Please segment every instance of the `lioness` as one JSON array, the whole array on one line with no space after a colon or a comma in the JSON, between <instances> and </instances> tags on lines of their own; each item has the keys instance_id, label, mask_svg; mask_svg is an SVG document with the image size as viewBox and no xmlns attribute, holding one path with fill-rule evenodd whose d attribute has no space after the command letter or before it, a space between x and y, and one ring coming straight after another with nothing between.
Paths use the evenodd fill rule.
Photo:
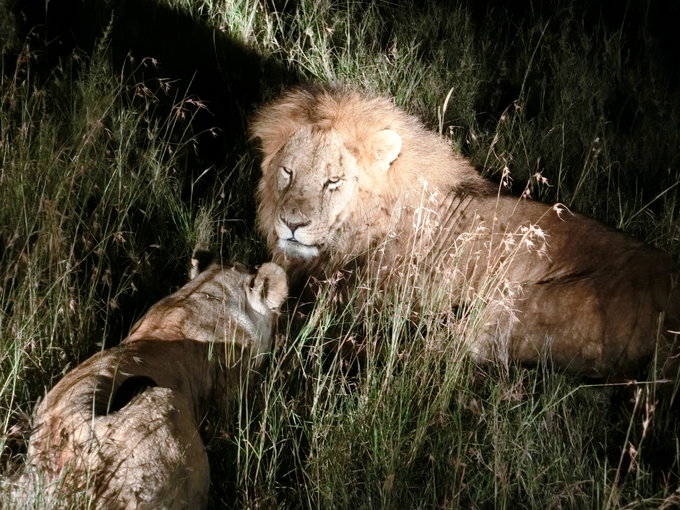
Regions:
<instances>
[{"instance_id":1,"label":"lioness","mask_svg":"<svg viewBox=\"0 0 680 510\"><path fill-rule=\"evenodd\" d=\"M199 432L199 425L210 406L216 403L224 405L237 398L238 381L257 365L270 346L277 311L287 294L286 275L282 268L267 262L254 274L239 266L212 265L175 293L154 305L119 346L92 356L66 375L46 396L37 408L28 452L30 461L49 480L53 480L70 497L91 500L95 508L118 509L193 509L206 507L209 482L208 460Z\"/></svg>"},{"instance_id":2,"label":"lioness","mask_svg":"<svg viewBox=\"0 0 680 510\"><path fill-rule=\"evenodd\" d=\"M469 304L473 298L489 303L470 349L480 359L503 357L532 363L548 355L559 367L597 377L634 375L652 357L658 345L664 357L680 322L679 269L667 254L564 208L503 195L462 157L453 153L444 141L383 97L370 97L342 88L315 86L291 90L257 112L250 131L261 143L262 173L258 189L258 222L275 260L294 274L319 271L328 276L339 269L357 265L384 289L407 280L421 294L446 296L448 308Z\"/></svg>"}]
</instances>

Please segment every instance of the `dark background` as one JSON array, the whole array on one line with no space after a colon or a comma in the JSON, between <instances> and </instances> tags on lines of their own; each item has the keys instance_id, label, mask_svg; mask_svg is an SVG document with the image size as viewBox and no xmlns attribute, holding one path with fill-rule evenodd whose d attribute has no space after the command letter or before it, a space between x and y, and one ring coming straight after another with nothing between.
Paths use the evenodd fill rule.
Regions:
<instances>
[{"instance_id":1,"label":"dark background","mask_svg":"<svg viewBox=\"0 0 680 510\"><path fill-rule=\"evenodd\" d=\"M210 164L223 165L246 131L249 117L254 107L286 86L306 80L296 69L264 57L229 36L157 1L151 0L49 0L17 0L10 6L20 41L26 38L44 41L45 70L70 56L76 48L90 54L96 42L106 30L110 30L110 55L115 68L123 68L128 57L153 57L159 62L158 67L144 70L145 78L156 76L176 80L193 95L207 104L209 111L202 112L194 122L198 133L216 125L220 135L202 137L197 156ZM680 1L660 0L652 2L565 0L550 1L533 0L529 1L487 1L463 2L479 32L492 25L498 39L508 41L508 50L504 57L510 63L513 59L513 39L518 32L534 24L537 19L553 19L547 30L559 31L571 20L560 20L561 13L577 11L583 14L578 21L586 32L600 30L621 31L626 57L633 61L653 55L656 61L650 66L654 73L649 80L668 88L668 93L677 97L680 84L680 46L677 42L677 27L680 20ZM489 79L489 90L483 91L477 101L477 109L494 122L517 96L524 78L519 69L516 76L506 73L500 80ZM608 120L614 123L617 130L634 130L638 112L634 92L622 87L609 98ZM426 5L432 1L421 0L415 2L385 1L380 6L388 20L403 5ZM276 9L285 14L296 10L296 0L266 0L263 8ZM11 67L11 52L7 53L3 67L6 73ZM454 3L440 0L443 7ZM530 106L540 102L527 101Z\"/></svg>"}]
</instances>

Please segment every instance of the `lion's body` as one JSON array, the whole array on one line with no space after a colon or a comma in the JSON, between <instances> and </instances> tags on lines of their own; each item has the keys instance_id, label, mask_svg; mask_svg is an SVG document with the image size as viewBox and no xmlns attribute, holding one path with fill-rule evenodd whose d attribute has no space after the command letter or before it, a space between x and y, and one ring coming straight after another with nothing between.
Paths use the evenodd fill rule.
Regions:
<instances>
[{"instance_id":1,"label":"lion's body","mask_svg":"<svg viewBox=\"0 0 680 510\"><path fill-rule=\"evenodd\" d=\"M429 288L444 284L449 292L454 291L455 305L482 294L487 308L472 347L478 358L489 360L498 357L533 363L549 353L551 360L559 367L596 377L633 375L650 360L658 347L661 357L668 355L669 328L677 331L680 320L680 296L677 285L678 269L665 253L588 218L574 214L562 207L549 207L539 203L507 196L471 197L451 195L441 203L437 213L431 213L432 232L418 235L419 251L427 256L416 256L416 265L428 269L419 285ZM398 245L385 252L403 254L406 248L398 241L389 241ZM401 265L405 259L391 259Z\"/></svg>"},{"instance_id":2,"label":"lion's body","mask_svg":"<svg viewBox=\"0 0 680 510\"><path fill-rule=\"evenodd\" d=\"M93 501L96 508L148 508L181 509L206 507L209 482L208 461L198 427L211 406L226 409L237 397L238 381L260 362L260 355L269 349L277 310L287 293L286 279L282 269L273 264L265 264L255 276L241 269L212 266L177 292L152 307L121 345L93 356L68 373L45 397L36 411L34 432L29 443L29 458L45 479L59 485L63 494L80 494Z\"/></svg>"},{"instance_id":3,"label":"lion's body","mask_svg":"<svg viewBox=\"0 0 680 510\"><path fill-rule=\"evenodd\" d=\"M354 92L330 88L296 89L261 110L251 131L261 141L263 156L259 196L258 221L275 259L293 274L317 272L330 276L335 270L357 265L383 288L409 284L454 309L480 299L487 303L482 322L475 327L471 348L480 359L506 357L530 363L548 356L561 367L596 376L630 376L654 354L659 339L662 355L667 354L667 344L680 322L680 302L677 267L666 254L592 220L560 208L498 194L464 159L454 155L444 141L383 99L367 98Z\"/></svg>"},{"instance_id":4,"label":"lion's body","mask_svg":"<svg viewBox=\"0 0 680 510\"><path fill-rule=\"evenodd\" d=\"M53 483L63 499L91 501L95 508L143 508L184 509L206 507L209 478L208 461L199 431L199 420L194 403L179 388L184 387L184 360L194 363L200 361L204 350L194 342L151 342L141 341L126 347L118 347L93 356L65 376L47 395L36 412L35 422L36 432L32 435L29 450L30 461L38 468L44 483ZM205 375L214 378L217 372L213 369ZM196 366L209 370L207 361ZM159 346L166 355L157 356ZM117 405L115 400L121 400L125 405Z\"/></svg>"}]
</instances>

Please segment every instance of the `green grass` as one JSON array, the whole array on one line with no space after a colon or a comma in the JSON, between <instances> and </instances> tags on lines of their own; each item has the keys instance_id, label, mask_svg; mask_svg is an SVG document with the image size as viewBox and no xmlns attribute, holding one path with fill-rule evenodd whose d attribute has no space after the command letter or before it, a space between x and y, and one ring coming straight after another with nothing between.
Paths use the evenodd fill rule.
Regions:
<instances>
[{"instance_id":1,"label":"green grass","mask_svg":"<svg viewBox=\"0 0 680 510\"><path fill-rule=\"evenodd\" d=\"M2 202L0 208L2 267L0 274L0 369L3 375L0 390L2 464L4 473L12 473L25 449L28 419L35 403L65 372L97 350L117 343L126 333L132 320L154 301L167 293L170 285L185 281L186 255L207 232L204 209L181 201L180 180L184 170L182 158L192 140L189 131L192 106L181 98L173 99L170 114L159 122L153 115L160 94L165 94L166 84L130 82L118 75L106 64L106 46L101 46L90 60L79 55L44 76L37 75L41 53L27 49L18 56L16 70L2 78L0 145ZM188 119L176 114L184 108Z\"/></svg>"},{"instance_id":2,"label":"green grass","mask_svg":"<svg viewBox=\"0 0 680 510\"><path fill-rule=\"evenodd\" d=\"M359 311L355 302L340 304L324 293L304 323L295 323L278 342L263 377L243 395L238 416L211 416L205 433L212 471L211 503L216 508L669 508L678 503L679 447L675 413L658 399L656 385L602 386L554 371L548 361L537 367L477 366L466 356L464 345L474 334L474 312L441 321L431 316L414 325L401 288L385 298L383 314ZM240 227L251 224L254 198L247 188L258 173L253 149L244 138L231 141L230 152L243 155L227 168L196 167L193 117L201 106L177 82L139 77L155 63L140 54L117 69L110 63L107 30L94 52L48 61L38 39L23 47L19 40L4 40L0 114L0 508L54 507L38 488L29 504L12 494L16 475L23 467L31 414L38 399L67 371L99 349L116 344L150 304L183 283L192 248L199 243L250 265L267 259L259 236ZM387 95L439 131L491 178L511 178L516 193L528 188L535 198L562 202L680 256L678 87L660 66L663 41L650 26L651 1L629 7L628 21L614 22L566 3L525 18L495 8L481 13L445 2L323 1L300 0L276 11L268 2L173 1L173 7L313 80L342 82ZM271 84L266 97L277 95L281 84Z\"/></svg>"}]
</instances>

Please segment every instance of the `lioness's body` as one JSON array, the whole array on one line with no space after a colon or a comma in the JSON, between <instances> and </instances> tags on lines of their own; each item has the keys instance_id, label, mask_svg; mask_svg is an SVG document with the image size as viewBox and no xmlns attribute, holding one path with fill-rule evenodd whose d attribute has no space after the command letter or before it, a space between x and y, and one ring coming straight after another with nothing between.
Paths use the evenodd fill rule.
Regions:
<instances>
[{"instance_id":1,"label":"lioness's body","mask_svg":"<svg viewBox=\"0 0 680 510\"><path fill-rule=\"evenodd\" d=\"M659 345L664 357L680 320L679 269L667 255L599 223L561 208L501 195L462 158L454 154L441 139L383 98L367 97L345 89L318 87L294 90L260 110L251 131L261 142L263 156L257 219L275 259L293 274L320 272L329 276L339 269L356 266L383 289L410 283L423 294L445 296L449 309L481 299L488 303L481 323L475 328L472 349L482 360L498 356L533 362L549 355L560 367L593 375L631 376L650 359Z\"/></svg>"},{"instance_id":2,"label":"lioness's body","mask_svg":"<svg viewBox=\"0 0 680 510\"><path fill-rule=\"evenodd\" d=\"M93 501L95 508L116 509L141 508L184 509L205 507L210 478L207 456L199 433L200 411L206 412L209 394L204 383L195 384L199 370L205 370L206 381L216 381L218 374L215 364L207 361L205 346L187 340L178 342L140 341L128 346L114 348L91 357L65 376L47 395L36 412L35 423L36 431L31 438L29 453L31 461L41 472L46 483L56 483L60 496L67 500ZM195 369L188 370L186 363L196 364ZM157 386L143 387L153 381ZM164 352L162 357L158 355L159 347ZM117 400L125 402L122 408Z\"/></svg>"},{"instance_id":3,"label":"lioness's body","mask_svg":"<svg viewBox=\"0 0 680 510\"><path fill-rule=\"evenodd\" d=\"M198 427L210 407L218 406L223 409L235 399L239 379L247 375L249 369L259 364L260 355L269 348L277 309L286 295L287 289L284 271L274 264L266 264L254 275L240 268L212 266L177 292L155 305L136 325L120 346L94 355L66 375L45 397L35 412L35 431L30 440L29 457L47 480L57 480L62 494L72 497L74 493L92 500L96 508L142 508L187 509L202 508L206 505L209 482L208 462Z\"/></svg>"}]
</instances>

